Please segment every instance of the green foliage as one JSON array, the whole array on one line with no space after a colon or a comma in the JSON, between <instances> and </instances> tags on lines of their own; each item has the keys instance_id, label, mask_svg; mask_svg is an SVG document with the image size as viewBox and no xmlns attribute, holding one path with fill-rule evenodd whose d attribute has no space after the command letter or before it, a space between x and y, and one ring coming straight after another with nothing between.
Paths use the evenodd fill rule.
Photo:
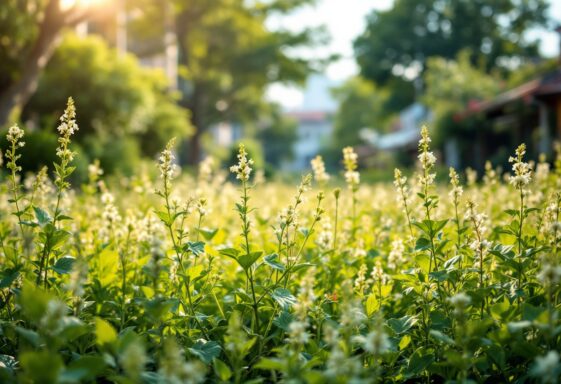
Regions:
<instances>
[{"instance_id":1,"label":"green foliage","mask_svg":"<svg viewBox=\"0 0 561 384\"><path fill-rule=\"evenodd\" d=\"M387 90L378 88L374 83L360 77L354 77L341 86L333 90L333 95L339 104L339 108L334 118L334 133L332 145L338 147L350 146L359 144L361 141L359 133L363 128L373 129L380 133L384 131L386 127L386 123L384 114L386 110L385 105L388 99L388 94Z\"/></svg>"},{"instance_id":2,"label":"green foliage","mask_svg":"<svg viewBox=\"0 0 561 384\"><path fill-rule=\"evenodd\" d=\"M101 39L97 37L80 38L71 34L67 34L53 56L40 79L37 91L24 110L23 119L36 118L41 128L46 131L57 124L57 117L67 95L76 95L76 103L81 111L77 121L81 128L76 139L78 143L83 144L87 157L100 159L103 167L109 172L119 170L125 173L131 173L133 168L137 166L139 155L154 156L170 137L186 137L192 133L188 112L176 104L177 96L166 90L168 82L160 71L142 68L132 55L120 56Z\"/></svg>"},{"instance_id":3,"label":"green foliage","mask_svg":"<svg viewBox=\"0 0 561 384\"><path fill-rule=\"evenodd\" d=\"M527 162L524 144L517 148L512 159L512 172L507 184L489 169L483 184L461 185L458 175L450 170L451 186L435 183L436 164L427 127L422 128L419 149L420 165L410 181L397 169L395 184L360 185L353 148L343 149L347 189L332 189L330 182L312 186L312 175L304 176L297 188L277 183L253 184L254 163L242 144L230 170L236 178L235 185L220 173L196 180L176 174L173 139L158 157L159 178L140 173L115 183L91 178L82 190L70 190L66 179L73 173L74 155L68 148L74 125L72 100L68 102L58 140L54 188L45 188L45 172L30 189L20 183L19 155L26 133L14 126L9 132L9 175L0 182L0 194L6 203L0 206L0 376L2 383L201 383L296 382L300 383L401 382L559 382L561 367L558 347L561 342L560 304L561 282L561 168ZM561 166L561 151L555 163Z\"/></svg>"},{"instance_id":4,"label":"green foliage","mask_svg":"<svg viewBox=\"0 0 561 384\"><path fill-rule=\"evenodd\" d=\"M468 51L464 51L454 60L447 60L443 58L432 58L428 60L425 75L426 90L421 101L433 112L434 134L437 145L442 145L445 139L453 138L470 139L464 135L474 135L471 122L458 123L458 115L465 113L469 108L469 104L473 102L480 102L491 98L498 94L501 89L500 77L488 74L483 70L471 64Z\"/></svg>"}]
</instances>

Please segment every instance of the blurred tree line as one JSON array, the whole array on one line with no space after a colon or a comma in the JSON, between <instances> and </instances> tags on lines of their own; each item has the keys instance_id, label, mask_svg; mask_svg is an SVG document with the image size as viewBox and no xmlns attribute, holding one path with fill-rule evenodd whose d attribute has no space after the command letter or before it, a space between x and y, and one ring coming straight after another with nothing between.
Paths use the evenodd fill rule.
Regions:
<instances>
[{"instance_id":1,"label":"blurred tree line","mask_svg":"<svg viewBox=\"0 0 561 384\"><path fill-rule=\"evenodd\" d=\"M444 137L456 136L466 144L477 129L483 129L480 122L470 119L460 122L454 116L465 109L470 101L487 99L512 86L555 67L555 60L543 61L538 50L539 41L530 39L528 32L535 28L552 28L548 13L549 2L545 0L395 0L392 7L387 10L373 12L368 16L366 29L354 42L355 55L361 74L339 87L335 94L341 104L335 119L336 137L346 138L346 143L356 145L362 143L358 133L361 128L367 127L383 132L389 129L398 113L414 102L421 102L432 111L434 120L430 127L435 131L432 136L442 145ZM371 114L360 114L360 105L370 108Z\"/></svg>"},{"instance_id":2,"label":"blurred tree line","mask_svg":"<svg viewBox=\"0 0 561 384\"><path fill-rule=\"evenodd\" d=\"M244 124L257 140L272 149L267 151L267 162L279 163L283 156L278 149L278 140L294 139L294 125L283 117L278 108L265 101L264 94L269 84L276 82L303 84L308 74L322 66L324 60L305 60L288 54L288 48L324 43L326 36L323 30L304 28L299 32L268 29L266 23L271 15L288 13L315 0L275 0L264 2L249 2L242 0L126 0L126 10L130 17L126 27L129 41L147 55L164 51L166 33L172 32L178 48L179 73L177 90L170 89L170 84L161 72L142 67L134 56L120 54L110 45L111 40L98 37L79 38L66 31L86 19L97 23L101 36L114 33L116 15L120 1L90 2L91 6L82 6L79 0L64 9L60 0L4 0L0 6L0 126L16 121L25 122L31 130L27 141L40 140L45 150L34 154L36 167L51 160L42 157L51 141L66 98L71 95L76 99L80 128L76 143L90 159L99 158L103 167L110 171L130 172L140 156L153 156L171 136L187 139L179 151L182 161L193 165L200 159L205 136L212 125L226 121ZM284 153L290 145L285 142Z\"/></svg>"}]
</instances>

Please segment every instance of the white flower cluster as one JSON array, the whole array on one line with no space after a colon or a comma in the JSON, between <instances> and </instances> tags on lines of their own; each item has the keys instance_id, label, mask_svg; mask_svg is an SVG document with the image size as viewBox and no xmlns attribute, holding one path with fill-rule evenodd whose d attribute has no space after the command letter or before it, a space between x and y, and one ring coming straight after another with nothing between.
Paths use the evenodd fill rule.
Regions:
<instances>
[{"instance_id":1,"label":"white flower cluster","mask_svg":"<svg viewBox=\"0 0 561 384\"><path fill-rule=\"evenodd\" d=\"M167 384L182 384L186 383L191 384L204 383L206 370L203 364L197 361L190 362L185 360L184 352L173 339L167 339L164 345L164 351L160 361L160 367L158 372Z\"/></svg>"},{"instance_id":2,"label":"white flower cluster","mask_svg":"<svg viewBox=\"0 0 561 384\"><path fill-rule=\"evenodd\" d=\"M473 241L470 245L470 247L476 254L474 260L475 264L479 262L479 257L485 255L486 251L490 248L491 244L485 237L488 233L488 217L486 214L477 212L475 202L469 200L466 205L465 220L471 221L476 235Z\"/></svg>"},{"instance_id":3,"label":"white flower cluster","mask_svg":"<svg viewBox=\"0 0 561 384\"><path fill-rule=\"evenodd\" d=\"M554 286L561 282L561 266L552 263L546 260L543 260L540 272L536 276L539 281L545 286Z\"/></svg>"},{"instance_id":4,"label":"white flower cluster","mask_svg":"<svg viewBox=\"0 0 561 384\"><path fill-rule=\"evenodd\" d=\"M458 317L462 317L465 312L465 311L469 306L471 303L471 297L466 294L462 292L460 292L452 296L447 299L454 308L454 314Z\"/></svg>"},{"instance_id":5,"label":"white flower cluster","mask_svg":"<svg viewBox=\"0 0 561 384\"><path fill-rule=\"evenodd\" d=\"M172 150L175 144L175 139L171 139L166 146L166 147L161 153L159 158L159 162L160 176L164 179L166 184L165 187L169 187L170 183L175 177L179 173L179 169L175 162L175 156Z\"/></svg>"},{"instance_id":6,"label":"white flower cluster","mask_svg":"<svg viewBox=\"0 0 561 384\"><path fill-rule=\"evenodd\" d=\"M345 175L344 173L345 180L349 188L355 190L360 182L360 174L356 170L358 166L358 155L354 151L353 147L345 147L343 150L343 161L345 169Z\"/></svg>"},{"instance_id":7,"label":"white flower cluster","mask_svg":"<svg viewBox=\"0 0 561 384\"><path fill-rule=\"evenodd\" d=\"M288 333L290 342L294 344L301 344L299 345L305 344L309 341L310 337L309 333L307 331L308 324L306 321L294 320L289 324L289 329Z\"/></svg>"},{"instance_id":8,"label":"white flower cluster","mask_svg":"<svg viewBox=\"0 0 561 384\"><path fill-rule=\"evenodd\" d=\"M428 133L428 128L424 125L421 130L421 138L419 142L419 153L418 158L423 169L423 173L419 175L419 180L421 185L427 186L433 184L436 174L431 172L436 162L436 158L434 154L429 149L429 147L431 140Z\"/></svg>"},{"instance_id":9,"label":"white flower cluster","mask_svg":"<svg viewBox=\"0 0 561 384\"><path fill-rule=\"evenodd\" d=\"M460 186L459 176L455 169L452 167L450 167L449 172L450 182L452 186L452 188L450 192L449 193L450 196L454 201L456 204L461 197L463 193L463 189L461 185Z\"/></svg>"},{"instance_id":10,"label":"white flower cluster","mask_svg":"<svg viewBox=\"0 0 561 384\"><path fill-rule=\"evenodd\" d=\"M316 270L315 267L310 267L302 279L300 283L300 287L297 302L294 307L295 308L295 312L300 319L305 320L308 311L313 305L316 299L316 296L314 290Z\"/></svg>"},{"instance_id":11,"label":"white flower cluster","mask_svg":"<svg viewBox=\"0 0 561 384\"><path fill-rule=\"evenodd\" d=\"M498 182L498 176L496 171L493 167L491 162L487 160L485 163L485 173L483 177L484 184L490 186L496 185Z\"/></svg>"},{"instance_id":12,"label":"white flower cluster","mask_svg":"<svg viewBox=\"0 0 561 384\"><path fill-rule=\"evenodd\" d=\"M356 290L361 293L367 288L367 284L366 275L368 270L368 266L365 264L361 264L361 265L357 274L354 285L355 289Z\"/></svg>"},{"instance_id":13,"label":"white flower cluster","mask_svg":"<svg viewBox=\"0 0 561 384\"><path fill-rule=\"evenodd\" d=\"M115 223L121 221L121 216L115 204L115 200L113 194L107 191L105 191L101 196L101 201L104 208L102 214L102 218L108 225L110 227Z\"/></svg>"},{"instance_id":14,"label":"white flower cluster","mask_svg":"<svg viewBox=\"0 0 561 384\"><path fill-rule=\"evenodd\" d=\"M327 250L331 248L333 244L333 230L331 222L327 219L321 221L321 229L318 233L315 241L318 246L323 250Z\"/></svg>"},{"instance_id":15,"label":"white flower cluster","mask_svg":"<svg viewBox=\"0 0 561 384\"><path fill-rule=\"evenodd\" d=\"M200 162L198 176L200 181L208 183L211 179L213 170L215 163L215 161L213 157L209 156L207 156L204 160Z\"/></svg>"},{"instance_id":16,"label":"white flower cluster","mask_svg":"<svg viewBox=\"0 0 561 384\"><path fill-rule=\"evenodd\" d=\"M330 177L330 176L326 171L324 162L321 156L317 155L315 158L311 160L311 165L316 182L321 183L323 183L329 181Z\"/></svg>"},{"instance_id":17,"label":"white flower cluster","mask_svg":"<svg viewBox=\"0 0 561 384\"><path fill-rule=\"evenodd\" d=\"M406 261L404 255L405 250L405 246L401 238L396 240L392 241L391 249L388 256L388 260L387 264L388 268L395 270L397 269L399 265L403 265Z\"/></svg>"},{"instance_id":18,"label":"white flower cluster","mask_svg":"<svg viewBox=\"0 0 561 384\"><path fill-rule=\"evenodd\" d=\"M75 120L76 116L76 111L73 99L70 97L67 103L67 107L64 112L60 119L61 122L57 129L61 136L68 137L74 134L79 129L77 124Z\"/></svg>"},{"instance_id":19,"label":"white flower cluster","mask_svg":"<svg viewBox=\"0 0 561 384\"><path fill-rule=\"evenodd\" d=\"M516 150L516 157L510 156L509 161L512 165L512 169L515 174L510 176L509 181L511 185L518 189L521 189L526 186L531 182L532 166L528 163L523 161L523 158L526 152L526 148L525 144L521 144Z\"/></svg>"},{"instance_id":20,"label":"white flower cluster","mask_svg":"<svg viewBox=\"0 0 561 384\"><path fill-rule=\"evenodd\" d=\"M24 130L22 129L17 125L12 125L8 130L8 132L6 136L7 140L12 144L16 146L23 147L26 143L22 141L19 141L23 138L24 134Z\"/></svg>"},{"instance_id":21,"label":"white flower cluster","mask_svg":"<svg viewBox=\"0 0 561 384\"><path fill-rule=\"evenodd\" d=\"M390 276L384 272L381 261L380 259L377 259L375 263L374 267L371 273L371 277L374 283L377 284L385 285L389 282L390 278Z\"/></svg>"},{"instance_id":22,"label":"white flower cluster","mask_svg":"<svg viewBox=\"0 0 561 384\"><path fill-rule=\"evenodd\" d=\"M75 121L76 115L76 111L73 99L69 96L67 106L63 114L60 118L61 122L57 129L60 135L59 140L58 138L59 145L56 151L56 155L65 163L71 162L73 160L75 153L68 148L70 141L70 137L78 130L78 126Z\"/></svg>"},{"instance_id":23,"label":"white flower cluster","mask_svg":"<svg viewBox=\"0 0 561 384\"><path fill-rule=\"evenodd\" d=\"M255 162L251 159L247 160L247 153L243 144L239 144L239 151L237 156L238 160L238 164L234 165L230 167L230 171L236 175L236 179L242 180L240 181L245 182L249 180L252 169L251 167Z\"/></svg>"},{"instance_id":24,"label":"white flower cluster","mask_svg":"<svg viewBox=\"0 0 561 384\"><path fill-rule=\"evenodd\" d=\"M361 335L354 338L354 341L359 342L365 350L373 355L377 356L383 354L387 352L391 349L391 344L388 335L384 331L382 327L379 327L379 329L375 329L364 336Z\"/></svg>"}]
</instances>

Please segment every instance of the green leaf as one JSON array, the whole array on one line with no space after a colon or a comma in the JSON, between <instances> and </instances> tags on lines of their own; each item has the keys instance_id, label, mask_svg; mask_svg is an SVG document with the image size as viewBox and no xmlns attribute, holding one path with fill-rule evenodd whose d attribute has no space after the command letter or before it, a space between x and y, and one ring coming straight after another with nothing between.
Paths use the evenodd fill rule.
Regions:
<instances>
[{"instance_id":1,"label":"green leaf","mask_svg":"<svg viewBox=\"0 0 561 384\"><path fill-rule=\"evenodd\" d=\"M439 341L446 344L453 345L455 344L454 340L440 331L431 329L430 331L430 335L438 341Z\"/></svg>"},{"instance_id":2,"label":"green leaf","mask_svg":"<svg viewBox=\"0 0 561 384\"><path fill-rule=\"evenodd\" d=\"M209 364L216 358L220 355L221 351L220 345L215 341L207 341L203 339L199 339L189 350L190 352L201 359L204 363Z\"/></svg>"},{"instance_id":3,"label":"green leaf","mask_svg":"<svg viewBox=\"0 0 561 384\"><path fill-rule=\"evenodd\" d=\"M223 248L218 250L220 255L221 255L232 258L236 260L239 253L239 250L238 250L234 248Z\"/></svg>"},{"instance_id":4,"label":"green leaf","mask_svg":"<svg viewBox=\"0 0 561 384\"><path fill-rule=\"evenodd\" d=\"M411 342L411 336L407 335L404 335L401 339L399 343L399 349L402 350L406 348Z\"/></svg>"},{"instance_id":5,"label":"green leaf","mask_svg":"<svg viewBox=\"0 0 561 384\"><path fill-rule=\"evenodd\" d=\"M424 351L423 352L424 348L418 348L413 354L410 358L407 368L407 376L417 376L429 366L434 360L434 355L428 351Z\"/></svg>"},{"instance_id":6,"label":"green leaf","mask_svg":"<svg viewBox=\"0 0 561 384\"><path fill-rule=\"evenodd\" d=\"M289 326L292 321L293 321L294 317L291 313L285 310L280 312L278 316L273 320L273 324L284 331L287 332L289 331Z\"/></svg>"},{"instance_id":7,"label":"green leaf","mask_svg":"<svg viewBox=\"0 0 561 384\"><path fill-rule=\"evenodd\" d=\"M205 242L198 242L188 242L187 244L188 250L192 252L195 256L199 256L199 255L204 253Z\"/></svg>"},{"instance_id":8,"label":"green leaf","mask_svg":"<svg viewBox=\"0 0 561 384\"><path fill-rule=\"evenodd\" d=\"M223 381L228 381L232 375L232 372L230 368L225 363L218 359L214 359L213 366L214 364L214 371L217 376Z\"/></svg>"},{"instance_id":9,"label":"green leaf","mask_svg":"<svg viewBox=\"0 0 561 384\"><path fill-rule=\"evenodd\" d=\"M56 261L52 268L54 271L60 274L69 274L71 271L76 260L74 257L68 255L60 258Z\"/></svg>"},{"instance_id":10,"label":"green leaf","mask_svg":"<svg viewBox=\"0 0 561 384\"><path fill-rule=\"evenodd\" d=\"M278 254L274 253L264 257L264 263L274 269L280 271L285 271L285 265L280 262Z\"/></svg>"},{"instance_id":11,"label":"green leaf","mask_svg":"<svg viewBox=\"0 0 561 384\"><path fill-rule=\"evenodd\" d=\"M213 239L217 233L218 231L218 229L212 229L204 228L200 228L199 231L199 233L201 233L205 239L205 240L209 241Z\"/></svg>"},{"instance_id":12,"label":"green leaf","mask_svg":"<svg viewBox=\"0 0 561 384\"><path fill-rule=\"evenodd\" d=\"M379 300L377 299L376 295L372 294L370 294L367 299L366 302L366 310L367 316L371 316L375 311L379 310L380 306Z\"/></svg>"},{"instance_id":13,"label":"green leaf","mask_svg":"<svg viewBox=\"0 0 561 384\"><path fill-rule=\"evenodd\" d=\"M100 318L95 318L95 328L96 340L98 345L102 346L113 343L117 340L117 333L111 324L104 320Z\"/></svg>"},{"instance_id":14,"label":"green leaf","mask_svg":"<svg viewBox=\"0 0 561 384\"><path fill-rule=\"evenodd\" d=\"M246 254L238 257L237 260L240 265L243 269L247 271L259 258L262 254L261 250L256 252L251 252L250 254Z\"/></svg>"},{"instance_id":15,"label":"green leaf","mask_svg":"<svg viewBox=\"0 0 561 384\"><path fill-rule=\"evenodd\" d=\"M70 232L64 230L58 229L54 231L54 232L50 238L49 243L50 250L54 251L60 248L65 245L66 240L71 236Z\"/></svg>"},{"instance_id":16,"label":"green leaf","mask_svg":"<svg viewBox=\"0 0 561 384\"><path fill-rule=\"evenodd\" d=\"M101 374L105 368L106 364L104 360L101 356L83 356L69 363L66 369L62 374L60 378L60 383L74 383L94 380L97 376Z\"/></svg>"},{"instance_id":17,"label":"green leaf","mask_svg":"<svg viewBox=\"0 0 561 384\"><path fill-rule=\"evenodd\" d=\"M408 316L404 316L400 318L389 319L386 324L398 335L408 331L411 327L415 325L418 321L416 317Z\"/></svg>"},{"instance_id":18,"label":"green leaf","mask_svg":"<svg viewBox=\"0 0 561 384\"><path fill-rule=\"evenodd\" d=\"M282 288L277 288L271 293L271 297L285 310L289 308L297 302L296 298L292 295L288 289Z\"/></svg>"},{"instance_id":19,"label":"green leaf","mask_svg":"<svg viewBox=\"0 0 561 384\"><path fill-rule=\"evenodd\" d=\"M50 216L46 211L38 207L33 207L38 224L42 227L46 225L47 224L52 222L52 218Z\"/></svg>"},{"instance_id":20,"label":"green leaf","mask_svg":"<svg viewBox=\"0 0 561 384\"><path fill-rule=\"evenodd\" d=\"M274 371L279 371L284 369L284 364L280 359L274 358L262 358L255 366L255 368L263 370Z\"/></svg>"},{"instance_id":21,"label":"green leaf","mask_svg":"<svg viewBox=\"0 0 561 384\"><path fill-rule=\"evenodd\" d=\"M415 247L415 250L418 251L426 250L431 248L431 243L429 239L422 237L421 237L417 239Z\"/></svg>"},{"instance_id":22,"label":"green leaf","mask_svg":"<svg viewBox=\"0 0 561 384\"><path fill-rule=\"evenodd\" d=\"M21 353L19 357L20 363L23 369L22 382L37 383L43 383L47 384L52 383L58 383L59 375L63 368L63 362L60 356L56 352L44 350L46 351L30 351Z\"/></svg>"},{"instance_id":23,"label":"green leaf","mask_svg":"<svg viewBox=\"0 0 561 384\"><path fill-rule=\"evenodd\" d=\"M17 279L20 274L20 268L9 268L7 269L2 271L0 275L0 289L6 288L10 287L13 282Z\"/></svg>"}]
</instances>

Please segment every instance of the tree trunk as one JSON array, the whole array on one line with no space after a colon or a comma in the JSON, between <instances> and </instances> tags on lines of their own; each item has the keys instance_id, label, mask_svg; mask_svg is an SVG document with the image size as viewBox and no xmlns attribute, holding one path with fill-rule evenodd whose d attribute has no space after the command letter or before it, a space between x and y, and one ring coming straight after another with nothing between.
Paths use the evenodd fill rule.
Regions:
<instances>
[{"instance_id":1,"label":"tree trunk","mask_svg":"<svg viewBox=\"0 0 561 384\"><path fill-rule=\"evenodd\" d=\"M58 0L51 0L47 6L45 11L45 15L39 29L38 37L23 65L19 77L9 86L4 90L0 91L0 125L6 124L12 112L15 108L21 109L27 102L36 90L40 73L45 67L53 53L55 43L60 31L64 25L64 16L59 10Z\"/></svg>"}]
</instances>

